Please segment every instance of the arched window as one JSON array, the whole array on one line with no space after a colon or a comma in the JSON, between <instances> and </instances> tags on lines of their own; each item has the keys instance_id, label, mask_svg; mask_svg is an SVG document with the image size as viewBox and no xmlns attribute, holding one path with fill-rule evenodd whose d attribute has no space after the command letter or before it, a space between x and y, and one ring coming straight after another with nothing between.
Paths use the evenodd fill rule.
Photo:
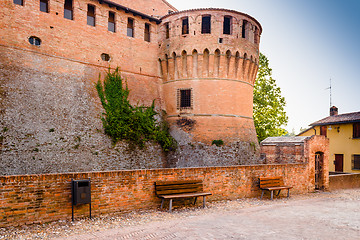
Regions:
<instances>
[{"instance_id":1,"label":"arched window","mask_svg":"<svg viewBox=\"0 0 360 240\"><path fill-rule=\"evenodd\" d=\"M163 70L161 62L161 61L160 57L158 60L159 66L159 68L160 72L159 70L160 77L164 78L163 77Z\"/></svg>"},{"instance_id":2,"label":"arched window","mask_svg":"<svg viewBox=\"0 0 360 240\"><path fill-rule=\"evenodd\" d=\"M174 51L172 55L174 67L174 79L178 79L178 70L177 61L177 57L175 52Z\"/></svg>"},{"instance_id":3,"label":"arched window","mask_svg":"<svg viewBox=\"0 0 360 240\"><path fill-rule=\"evenodd\" d=\"M209 57L210 53L208 49L205 49L203 55L203 64L204 68L203 66L204 77L208 77L209 75Z\"/></svg>"},{"instance_id":4,"label":"arched window","mask_svg":"<svg viewBox=\"0 0 360 240\"><path fill-rule=\"evenodd\" d=\"M215 76L219 76L220 60L220 54L221 54L219 49L216 49L215 52L214 66L214 70Z\"/></svg>"},{"instance_id":5,"label":"arched window","mask_svg":"<svg viewBox=\"0 0 360 240\"><path fill-rule=\"evenodd\" d=\"M237 50L235 57L235 67L234 72L235 70L235 78L237 78L238 72L239 62L240 58L240 54Z\"/></svg>"},{"instance_id":6,"label":"arched window","mask_svg":"<svg viewBox=\"0 0 360 240\"><path fill-rule=\"evenodd\" d=\"M182 61L182 71L183 77L187 77L187 52L184 50L183 50L181 55Z\"/></svg>"},{"instance_id":7,"label":"arched window","mask_svg":"<svg viewBox=\"0 0 360 240\"><path fill-rule=\"evenodd\" d=\"M192 53L192 57L193 71L193 77L196 77L194 78L198 77L197 68L198 70L198 53L196 49L194 49Z\"/></svg>"},{"instance_id":8,"label":"arched window","mask_svg":"<svg viewBox=\"0 0 360 240\"><path fill-rule=\"evenodd\" d=\"M230 66L231 58L231 52L229 49L226 53L226 73L228 77L229 75Z\"/></svg>"},{"instance_id":9,"label":"arched window","mask_svg":"<svg viewBox=\"0 0 360 240\"><path fill-rule=\"evenodd\" d=\"M169 58L167 54L165 54L166 68L165 70L167 78L168 80L169 72Z\"/></svg>"}]
</instances>

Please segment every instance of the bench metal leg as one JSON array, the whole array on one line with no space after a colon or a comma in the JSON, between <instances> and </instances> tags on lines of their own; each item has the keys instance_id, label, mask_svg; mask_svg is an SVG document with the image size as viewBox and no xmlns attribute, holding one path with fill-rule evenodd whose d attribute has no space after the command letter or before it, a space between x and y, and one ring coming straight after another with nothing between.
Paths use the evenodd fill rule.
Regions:
<instances>
[{"instance_id":1,"label":"bench metal leg","mask_svg":"<svg viewBox=\"0 0 360 240\"><path fill-rule=\"evenodd\" d=\"M197 197L195 197L194 204L195 206L197 199Z\"/></svg>"},{"instance_id":2,"label":"bench metal leg","mask_svg":"<svg viewBox=\"0 0 360 240\"><path fill-rule=\"evenodd\" d=\"M290 189L288 189L287 199L288 197L289 199L289 193Z\"/></svg>"},{"instance_id":3,"label":"bench metal leg","mask_svg":"<svg viewBox=\"0 0 360 240\"><path fill-rule=\"evenodd\" d=\"M280 196L279 195L281 191L282 190L279 190L276 196Z\"/></svg>"},{"instance_id":4,"label":"bench metal leg","mask_svg":"<svg viewBox=\"0 0 360 240\"><path fill-rule=\"evenodd\" d=\"M206 196L203 196L203 208L205 208L206 200Z\"/></svg>"},{"instance_id":5,"label":"bench metal leg","mask_svg":"<svg viewBox=\"0 0 360 240\"><path fill-rule=\"evenodd\" d=\"M273 200L273 190L271 190L271 200Z\"/></svg>"},{"instance_id":6,"label":"bench metal leg","mask_svg":"<svg viewBox=\"0 0 360 240\"><path fill-rule=\"evenodd\" d=\"M262 190L261 198L259 199L262 199L263 198L264 190Z\"/></svg>"},{"instance_id":7,"label":"bench metal leg","mask_svg":"<svg viewBox=\"0 0 360 240\"><path fill-rule=\"evenodd\" d=\"M161 210L163 208L164 200L164 198L162 198L161 206Z\"/></svg>"},{"instance_id":8,"label":"bench metal leg","mask_svg":"<svg viewBox=\"0 0 360 240\"><path fill-rule=\"evenodd\" d=\"M169 202L169 212L173 211L172 210L172 203L173 199L170 199Z\"/></svg>"}]
</instances>

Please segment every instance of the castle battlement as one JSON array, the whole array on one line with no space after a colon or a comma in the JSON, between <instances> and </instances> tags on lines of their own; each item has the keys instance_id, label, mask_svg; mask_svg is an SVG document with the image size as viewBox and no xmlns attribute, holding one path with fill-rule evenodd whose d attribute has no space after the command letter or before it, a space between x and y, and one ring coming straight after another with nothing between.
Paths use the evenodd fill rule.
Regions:
<instances>
[{"instance_id":1,"label":"castle battlement","mask_svg":"<svg viewBox=\"0 0 360 240\"><path fill-rule=\"evenodd\" d=\"M180 11L164 0L3 0L0 5L0 84L1 128L9 129L0 142L0 148L4 149L3 156L5 167L0 167L10 173L20 165L25 169L47 169L52 164L62 163L58 156L65 154L67 159L77 158L84 162L83 153L71 147L70 142L79 148L78 136L87 141L83 151L87 153L87 159L94 159L95 167L106 165L106 169L118 168L119 163L113 164L113 149L104 150L102 158L92 154L92 148L107 140L101 131L101 105L93 85L107 69L119 67L130 89L130 101L134 104L150 105L155 100L157 110L166 112L165 116L174 137L190 147L192 143L210 144L214 140L223 140L226 145L244 143L245 148L258 142L252 116L254 83L258 68L260 36L263 29L256 19L248 15L234 10L211 8L195 9ZM159 163L160 154L154 153L152 160L146 161L145 167L164 166ZM28 167L28 159L33 159L36 164ZM34 170L14 170L15 172L39 172ZM238 161L233 153L231 162ZM58 168L71 166L63 163ZM18 160L24 165L16 164Z\"/></svg>"}]
</instances>

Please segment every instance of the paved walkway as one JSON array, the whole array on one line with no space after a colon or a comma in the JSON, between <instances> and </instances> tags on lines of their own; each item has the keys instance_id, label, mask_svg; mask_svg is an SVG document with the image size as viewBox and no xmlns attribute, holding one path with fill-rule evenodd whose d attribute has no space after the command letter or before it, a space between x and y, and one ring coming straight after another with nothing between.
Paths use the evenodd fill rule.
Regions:
<instances>
[{"instance_id":1,"label":"paved walkway","mask_svg":"<svg viewBox=\"0 0 360 240\"><path fill-rule=\"evenodd\" d=\"M86 240L133 239L192 239L196 240L203 239L287 239L360 239L360 189L349 191L341 194L323 193L319 198L301 199L291 199L287 201L274 201L274 204L239 209L235 209L218 212L204 210L201 214L191 215L178 219L162 219L141 225L111 229L85 234L75 235L63 238L57 240L72 239Z\"/></svg>"}]
</instances>

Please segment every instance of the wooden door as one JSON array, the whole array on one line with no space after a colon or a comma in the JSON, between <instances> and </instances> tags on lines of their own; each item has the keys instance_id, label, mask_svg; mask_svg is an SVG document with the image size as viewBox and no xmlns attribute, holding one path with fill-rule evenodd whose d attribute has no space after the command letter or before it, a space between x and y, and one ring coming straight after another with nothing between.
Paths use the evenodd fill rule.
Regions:
<instances>
[{"instance_id":1,"label":"wooden door","mask_svg":"<svg viewBox=\"0 0 360 240\"><path fill-rule=\"evenodd\" d=\"M335 154L335 162L334 160L335 170L337 172L343 172L343 154Z\"/></svg>"},{"instance_id":2,"label":"wooden door","mask_svg":"<svg viewBox=\"0 0 360 240\"><path fill-rule=\"evenodd\" d=\"M323 160L323 154L322 152L319 152L315 153L315 189L318 190L322 189L323 185L322 181L323 177L322 179Z\"/></svg>"}]
</instances>

